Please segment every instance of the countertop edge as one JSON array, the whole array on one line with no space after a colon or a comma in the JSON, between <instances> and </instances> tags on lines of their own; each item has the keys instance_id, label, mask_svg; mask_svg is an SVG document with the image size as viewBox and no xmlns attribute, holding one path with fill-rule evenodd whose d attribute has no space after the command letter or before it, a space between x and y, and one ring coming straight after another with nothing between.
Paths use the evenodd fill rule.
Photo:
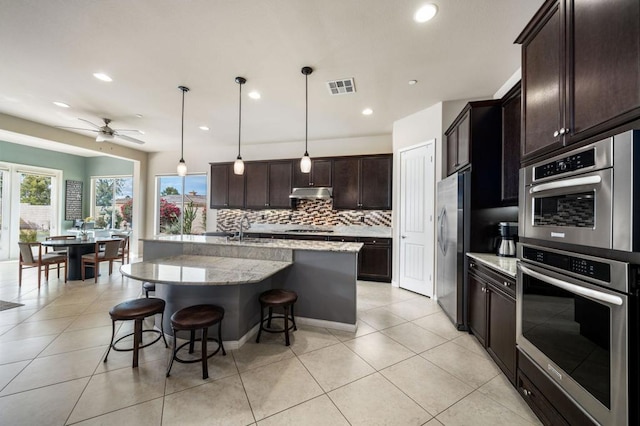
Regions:
<instances>
[{"instance_id":1,"label":"countertop edge","mask_svg":"<svg viewBox=\"0 0 640 426\"><path fill-rule=\"evenodd\" d=\"M471 258L496 271L515 279L517 275L517 265L518 259L513 257L503 257L490 253L479 253L467 252L466 255Z\"/></svg>"}]
</instances>

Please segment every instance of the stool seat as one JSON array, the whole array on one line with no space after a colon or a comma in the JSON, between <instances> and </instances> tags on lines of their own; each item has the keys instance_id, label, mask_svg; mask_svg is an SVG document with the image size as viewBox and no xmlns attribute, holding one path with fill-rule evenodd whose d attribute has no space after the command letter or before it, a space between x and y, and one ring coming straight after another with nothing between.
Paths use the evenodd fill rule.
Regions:
<instances>
[{"instance_id":1,"label":"stool seat","mask_svg":"<svg viewBox=\"0 0 640 426\"><path fill-rule=\"evenodd\" d=\"M123 302L111 308L109 312L110 315L113 320L129 320L142 319L155 314L164 312L165 304L164 300L157 298L143 298L139 299L134 299Z\"/></svg>"},{"instance_id":2,"label":"stool seat","mask_svg":"<svg viewBox=\"0 0 640 426\"><path fill-rule=\"evenodd\" d=\"M297 294L293 291L281 289L272 289L264 292L259 296L260 303L266 306L277 306L296 303L297 299Z\"/></svg>"},{"instance_id":3,"label":"stool seat","mask_svg":"<svg viewBox=\"0 0 640 426\"><path fill-rule=\"evenodd\" d=\"M176 312L171 316L171 322L174 329L186 330L207 328L217 323L223 319L224 315L224 310L221 308L214 305L203 305L205 304L187 307Z\"/></svg>"},{"instance_id":4,"label":"stool seat","mask_svg":"<svg viewBox=\"0 0 640 426\"><path fill-rule=\"evenodd\" d=\"M145 291L145 295L148 299L149 295L149 292L155 292L156 290L156 288L155 283L148 282L144 282L142 286L144 293Z\"/></svg>"}]
</instances>

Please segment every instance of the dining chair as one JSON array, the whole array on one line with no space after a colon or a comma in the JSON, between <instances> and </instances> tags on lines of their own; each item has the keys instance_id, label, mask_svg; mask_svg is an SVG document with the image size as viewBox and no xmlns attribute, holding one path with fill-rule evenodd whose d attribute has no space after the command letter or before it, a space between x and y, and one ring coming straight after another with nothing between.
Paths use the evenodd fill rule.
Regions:
<instances>
[{"instance_id":1,"label":"dining chair","mask_svg":"<svg viewBox=\"0 0 640 426\"><path fill-rule=\"evenodd\" d=\"M109 262L109 275L112 275L113 265L113 261L120 259L119 253L119 249L122 243L122 239L113 239L109 240L99 241L95 243L95 248L94 252L83 255L81 259L81 271L82 281L85 281L86 268L89 267L94 268L94 272L95 282L97 283L99 268L99 264L102 262ZM104 250L100 251L100 246L104 246Z\"/></svg>"},{"instance_id":2,"label":"dining chair","mask_svg":"<svg viewBox=\"0 0 640 426\"><path fill-rule=\"evenodd\" d=\"M73 235L62 235L58 236L49 236L45 237L45 241L58 240L75 240L77 236ZM45 246L45 254L54 253L60 255L67 255L67 248L60 248L56 249L52 247ZM61 268L58 264L57 269Z\"/></svg>"},{"instance_id":3,"label":"dining chair","mask_svg":"<svg viewBox=\"0 0 640 426\"><path fill-rule=\"evenodd\" d=\"M31 267L38 267L38 288L40 288L41 282L41 275L42 267L44 267L45 273L45 279L48 280L49 276L49 265L58 264L58 279L60 276L60 264L64 263L65 273L64 272L65 284L67 281L67 258L66 254L48 253L43 254L41 242L19 242L20 253L19 262L19 287L22 283L22 270ZM36 257L33 249L34 247L38 248Z\"/></svg>"},{"instance_id":4,"label":"dining chair","mask_svg":"<svg viewBox=\"0 0 640 426\"><path fill-rule=\"evenodd\" d=\"M122 239L122 242L118 252L119 257L118 261L122 262L123 265L129 263L130 263L129 252L130 237L128 233L114 233L111 238L118 238Z\"/></svg>"}]
</instances>

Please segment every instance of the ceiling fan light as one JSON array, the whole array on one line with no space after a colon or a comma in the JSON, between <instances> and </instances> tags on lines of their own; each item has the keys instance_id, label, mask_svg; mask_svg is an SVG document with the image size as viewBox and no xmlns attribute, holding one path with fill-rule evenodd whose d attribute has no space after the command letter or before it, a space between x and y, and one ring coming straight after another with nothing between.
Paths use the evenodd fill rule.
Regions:
<instances>
[{"instance_id":1,"label":"ceiling fan light","mask_svg":"<svg viewBox=\"0 0 640 426\"><path fill-rule=\"evenodd\" d=\"M177 166L177 172L178 176L183 177L187 175L187 167L185 162L184 159L181 158Z\"/></svg>"},{"instance_id":2,"label":"ceiling fan light","mask_svg":"<svg viewBox=\"0 0 640 426\"><path fill-rule=\"evenodd\" d=\"M96 138L96 142L104 142L105 140L102 134L99 133Z\"/></svg>"},{"instance_id":3,"label":"ceiling fan light","mask_svg":"<svg viewBox=\"0 0 640 426\"><path fill-rule=\"evenodd\" d=\"M244 172L244 167L245 169L244 163L241 157L239 156L238 156L234 163L234 174L238 175L242 175Z\"/></svg>"}]
</instances>

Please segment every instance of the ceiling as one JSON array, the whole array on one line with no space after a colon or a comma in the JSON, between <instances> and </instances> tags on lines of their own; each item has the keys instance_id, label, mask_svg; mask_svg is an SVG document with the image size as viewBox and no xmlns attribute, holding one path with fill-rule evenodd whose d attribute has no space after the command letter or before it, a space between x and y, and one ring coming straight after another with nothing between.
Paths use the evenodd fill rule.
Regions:
<instances>
[{"instance_id":1,"label":"ceiling","mask_svg":"<svg viewBox=\"0 0 640 426\"><path fill-rule=\"evenodd\" d=\"M512 43L544 0L267 0L20 0L0 0L0 98L0 112L52 126L86 127L79 117L101 125L101 117L112 118L112 128L140 129L145 135L130 135L146 141L142 146L115 139L116 143L150 152L178 150L180 136L181 92L177 87L184 84L192 90L185 95L185 144L198 146L235 145L238 140L238 87L234 77L243 75L248 81L243 87L242 143L253 144L304 140L305 77L301 73L301 66L310 66L315 70L309 77L309 140L391 134L393 121L442 101L490 96L520 67L520 47ZM327 80L355 78L356 94L331 96L326 86ZM411 19L416 9L429 1L438 5L439 12L433 20L420 25ZM114 79L109 84L92 77L95 72L104 72ZM253 89L262 93L259 101L244 96ZM67 110L53 105L54 100L69 104ZM367 107L375 111L368 117L360 113ZM208 125L209 132L198 129Z\"/></svg>"}]
</instances>

